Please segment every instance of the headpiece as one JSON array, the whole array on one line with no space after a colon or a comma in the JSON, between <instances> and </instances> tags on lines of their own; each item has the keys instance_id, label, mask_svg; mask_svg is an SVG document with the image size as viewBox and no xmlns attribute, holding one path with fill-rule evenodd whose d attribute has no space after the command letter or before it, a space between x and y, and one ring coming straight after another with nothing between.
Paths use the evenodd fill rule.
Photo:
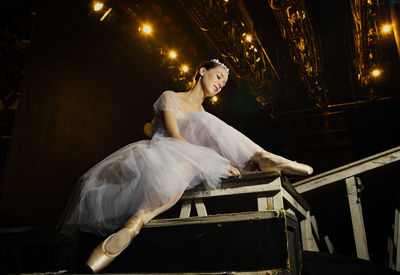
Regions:
<instances>
[{"instance_id":1,"label":"headpiece","mask_svg":"<svg viewBox=\"0 0 400 275\"><path fill-rule=\"evenodd\" d=\"M217 59L212 59L211 62L215 63L222 67L227 71L227 72L229 76L229 68L224 64Z\"/></svg>"}]
</instances>

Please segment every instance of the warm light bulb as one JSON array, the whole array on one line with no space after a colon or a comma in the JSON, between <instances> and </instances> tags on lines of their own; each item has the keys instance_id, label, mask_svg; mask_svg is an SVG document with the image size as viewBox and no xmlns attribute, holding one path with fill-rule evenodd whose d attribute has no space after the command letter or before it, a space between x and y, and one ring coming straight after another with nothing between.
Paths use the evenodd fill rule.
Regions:
<instances>
[{"instance_id":1,"label":"warm light bulb","mask_svg":"<svg viewBox=\"0 0 400 275\"><path fill-rule=\"evenodd\" d=\"M372 74L374 77L378 77L381 73L382 72L378 69L374 69L372 72Z\"/></svg>"},{"instance_id":2,"label":"warm light bulb","mask_svg":"<svg viewBox=\"0 0 400 275\"><path fill-rule=\"evenodd\" d=\"M149 34L153 31L152 30L150 26L148 25L143 25L142 29L144 33Z\"/></svg>"},{"instance_id":3,"label":"warm light bulb","mask_svg":"<svg viewBox=\"0 0 400 275\"><path fill-rule=\"evenodd\" d=\"M182 65L182 71L184 72L188 72L189 69L187 65Z\"/></svg>"},{"instance_id":4,"label":"warm light bulb","mask_svg":"<svg viewBox=\"0 0 400 275\"><path fill-rule=\"evenodd\" d=\"M101 10L103 7L103 3L99 2L95 2L94 5L94 10L97 11Z\"/></svg>"},{"instance_id":5,"label":"warm light bulb","mask_svg":"<svg viewBox=\"0 0 400 275\"><path fill-rule=\"evenodd\" d=\"M169 54L170 58L175 59L177 56L176 52L174 51L170 51Z\"/></svg>"},{"instance_id":6,"label":"warm light bulb","mask_svg":"<svg viewBox=\"0 0 400 275\"><path fill-rule=\"evenodd\" d=\"M217 102L218 101L218 97L217 96L213 96L212 99L213 102Z\"/></svg>"},{"instance_id":7,"label":"warm light bulb","mask_svg":"<svg viewBox=\"0 0 400 275\"><path fill-rule=\"evenodd\" d=\"M382 28L382 31L385 33L387 33L391 31L391 25L386 24L386 26L385 24Z\"/></svg>"},{"instance_id":8,"label":"warm light bulb","mask_svg":"<svg viewBox=\"0 0 400 275\"><path fill-rule=\"evenodd\" d=\"M252 40L252 36L249 34L247 34L246 37L246 41L251 42Z\"/></svg>"}]
</instances>

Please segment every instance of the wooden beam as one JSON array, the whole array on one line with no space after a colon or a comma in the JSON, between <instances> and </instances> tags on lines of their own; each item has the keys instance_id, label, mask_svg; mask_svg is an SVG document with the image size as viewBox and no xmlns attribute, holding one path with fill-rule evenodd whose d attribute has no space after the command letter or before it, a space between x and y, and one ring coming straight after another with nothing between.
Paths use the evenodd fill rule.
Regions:
<instances>
[{"instance_id":1,"label":"wooden beam","mask_svg":"<svg viewBox=\"0 0 400 275\"><path fill-rule=\"evenodd\" d=\"M307 211L306 218L300 222L303 248L304 251L312 251L319 252L319 249L314 238L312 231L311 218L310 213L311 212Z\"/></svg>"},{"instance_id":2,"label":"wooden beam","mask_svg":"<svg viewBox=\"0 0 400 275\"><path fill-rule=\"evenodd\" d=\"M197 213L198 216L201 217L207 216L207 212L203 201L202 198L198 198L194 199L194 201Z\"/></svg>"},{"instance_id":3,"label":"wooden beam","mask_svg":"<svg viewBox=\"0 0 400 275\"><path fill-rule=\"evenodd\" d=\"M335 251L333 245L330 240L328 236L326 235L324 238L324 240L328 248L329 253L331 254L335 254Z\"/></svg>"},{"instance_id":4,"label":"wooden beam","mask_svg":"<svg viewBox=\"0 0 400 275\"><path fill-rule=\"evenodd\" d=\"M264 211L268 210L268 198L266 193L257 193L257 201L258 211Z\"/></svg>"},{"instance_id":5,"label":"wooden beam","mask_svg":"<svg viewBox=\"0 0 400 275\"><path fill-rule=\"evenodd\" d=\"M392 237L388 237L388 241L387 258L387 267L393 269L395 269L393 258L393 253L394 247L393 242L391 238Z\"/></svg>"},{"instance_id":6,"label":"wooden beam","mask_svg":"<svg viewBox=\"0 0 400 275\"><path fill-rule=\"evenodd\" d=\"M345 179L362 173L397 161L400 160L400 146L369 157L340 167L303 180L292 184L296 189L298 193L304 193L323 186L340 181Z\"/></svg>"},{"instance_id":7,"label":"wooden beam","mask_svg":"<svg viewBox=\"0 0 400 275\"><path fill-rule=\"evenodd\" d=\"M284 188L280 187L280 191L273 195L272 198L273 204L273 208L276 210L284 209L283 193L283 189Z\"/></svg>"},{"instance_id":8,"label":"wooden beam","mask_svg":"<svg viewBox=\"0 0 400 275\"><path fill-rule=\"evenodd\" d=\"M399 214L400 214L398 209L396 209L396 214L397 218L394 220L396 220L395 229L397 226L396 235L394 235L394 240L396 252L395 269L395 270L400 271L400 234L400 218Z\"/></svg>"},{"instance_id":9,"label":"wooden beam","mask_svg":"<svg viewBox=\"0 0 400 275\"><path fill-rule=\"evenodd\" d=\"M189 218L190 216L191 210L191 206L192 200L188 199L189 200L183 200L181 209L179 218Z\"/></svg>"},{"instance_id":10,"label":"wooden beam","mask_svg":"<svg viewBox=\"0 0 400 275\"><path fill-rule=\"evenodd\" d=\"M301 219L305 219L307 211L290 195L287 191L283 189L282 191L284 200L291 206L290 208L296 212L301 215Z\"/></svg>"},{"instance_id":11,"label":"wooden beam","mask_svg":"<svg viewBox=\"0 0 400 275\"><path fill-rule=\"evenodd\" d=\"M263 219L278 218L283 215L283 211L277 211L273 210L271 211L256 211L236 213L221 214L204 216L204 217L193 216L186 219L175 218L163 219L155 219L151 220L148 224L144 225L144 227L162 227L174 225L200 224L220 222L228 222L248 220L258 220Z\"/></svg>"},{"instance_id":12,"label":"wooden beam","mask_svg":"<svg viewBox=\"0 0 400 275\"><path fill-rule=\"evenodd\" d=\"M239 194L257 193L262 192L274 192L272 191L279 192L281 184L280 183L280 178L276 178L276 179L269 183L265 184L261 184L249 186L245 186L233 188L219 189L212 190L208 190L193 192L185 192L182 197L182 199L204 198L209 197L223 196Z\"/></svg>"},{"instance_id":13,"label":"wooden beam","mask_svg":"<svg viewBox=\"0 0 400 275\"><path fill-rule=\"evenodd\" d=\"M367 242L364 223L361 203L358 197L357 186L355 177L351 177L346 179L346 184L348 196L349 205L350 209L353 228L353 231L357 253L357 257L361 259L369 260L369 256L368 251Z\"/></svg>"},{"instance_id":14,"label":"wooden beam","mask_svg":"<svg viewBox=\"0 0 400 275\"><path fill-rule=\"evenodd\" d=\"M315 216L311 216L310 218L312 227L317 237L318 241L320 240L318 228Z\"/></svg>"}]
</instances>

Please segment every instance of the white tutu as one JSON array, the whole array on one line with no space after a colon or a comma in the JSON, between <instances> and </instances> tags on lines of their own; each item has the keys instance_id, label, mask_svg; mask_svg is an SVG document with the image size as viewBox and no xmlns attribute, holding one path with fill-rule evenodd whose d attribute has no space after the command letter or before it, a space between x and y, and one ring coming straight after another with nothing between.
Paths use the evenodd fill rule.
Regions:
<instances>
[{"instance_id":1,"label":"white tutu","mask_svg":"<svg viewBox=\"0 0 400 275\"><path fill-rule=\"evenodd\" d=\"M232 165L240 170L244 168L255 152L264 150L244 135L215 116L207 112L191 112L184 115L180 120L178 115L179 126L179 130L182 136L184 136L187 141L193 144L204 146L214 149L217 153L226 158L230 161Z\"/></svg>"},{"instance_id":2,"label":"white tutu","mask_svg":"<svg viewBox=\"0 0 400 275\"><path fill-rule=\"evenodd\" d=\"M145 211L156 209L184 190L189 189L203 182L210 189L217 188L221 179L227 176L228 167L230 163L240 169L244 167L254 153L262 149L242 134L214 116L206 112L195 112L183 113L179 111L179 98L173 91L165 91L155 103L155 119L153 127L153 136L151 140L144 140L130 144L114 153L93 167L80 178L77 191L74 195L64 223L64 232L68 232L72 228L78 227L82 230L105 236L120 228L131 217ZM170 110L175 112L180 133L189 143L177 140L167 136L162 119L162 110Z\"/></svg>"}]
</instances>

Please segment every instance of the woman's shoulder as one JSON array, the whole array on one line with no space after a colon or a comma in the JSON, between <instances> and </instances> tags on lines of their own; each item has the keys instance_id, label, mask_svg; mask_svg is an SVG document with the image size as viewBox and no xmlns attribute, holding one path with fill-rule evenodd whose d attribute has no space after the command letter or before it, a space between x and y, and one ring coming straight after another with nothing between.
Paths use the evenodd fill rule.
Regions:
<instances>
[{"instance_id":1,"label":"woman's shoulder","mask_svg":"<svg viewBox=\"0 0 400 275\"><path fill-rule=\"evenodd\" d=\"M160 96L159 95L158 100L175 99L177 96L175 91L169 90L165 90L167 91L162 92Z\"/></svg>"},{"instance_id":2,"label":"woman's shoulder","mask_svg":"<svg viewBox=\"0 0 400 275\"><path fill-rule=\"evenodd\" d=\"M180 91L178 92L171 90L167 90L162 93L161 97L168 98L176 100L182 99L180 100L185 100L185 95L188 93Z\"/></svg>"},{"instance_id":3,"label":"woman's shoulder","mask_svg":"<svg viewBox=\"0 0 400 275\"><path fill-rule=\"evenodd\" d=\"M160 96L162 98L168 98L175 99L175 100L182 97L182 93L184 92L178 92L171 90L167 90L163 92Z\"/></svg>"},{"instance_id":4,"label":"woman's shoulder","mask_svg":"<svg viewBox=\"0 0 400 275\"><path fill-rule=\"evenodd\" d=\"M172 90L164 90L166 91L162 92L161 96L170 95L172 96L176 95L176 92Z\"/></svg>"},{"instance_id":5,"label":"woman's shoulder","mask_svg":"<svg viewBox=\"0 0 400 275\"><path fill-rule=\"evenodd\" d=\"M179 92L171 90L167 90L162 94L172 95L176 97L179 97L180 98L184 96L185 92L179 91Z\"/></svg>"},{"instance_id":6,"label":"woman's shoulder","mask_svg":"<svg viewBox=\"0 0 400 275\"><path fill-rule=\"evenodd\" d=\"M163 110L171 110L176 111L178 107L178 101L179 103L178 97L174 91L170 90L166 90L161 94L154 104L154 110L158 111Z\"/></svg>"}]
</instances>

